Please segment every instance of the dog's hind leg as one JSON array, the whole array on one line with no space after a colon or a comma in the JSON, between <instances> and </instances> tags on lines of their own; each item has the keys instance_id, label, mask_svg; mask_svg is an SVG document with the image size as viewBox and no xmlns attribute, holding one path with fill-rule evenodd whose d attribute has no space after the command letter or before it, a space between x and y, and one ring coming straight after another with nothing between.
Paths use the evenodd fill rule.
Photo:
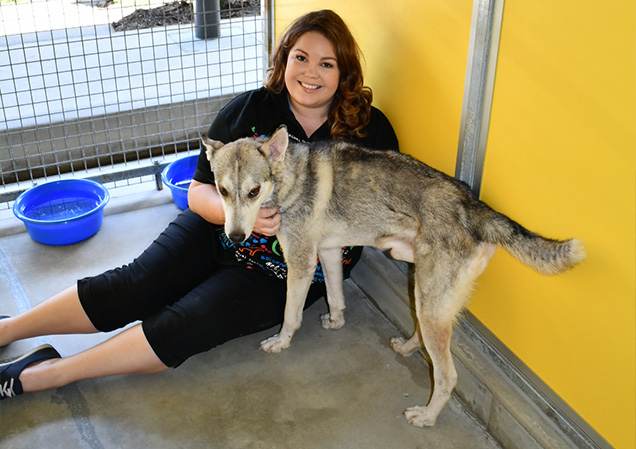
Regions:
<instances>
[{"instance_id":1,"label":"dog's hind leg","mask_svg":"<svg viewBox=\"0 0 636 449\"><path fill-rule=\"evenodd\" d=\"M438 416L450 397L451 392L455 385L457 376L450 352L450 341L454 317L457 309L461 308L454 304L459 298L452 298L452 293L449 289L449 280L454 281L457 275L457 269L451 255L438 251L433 251L425 256L417 259L415 267L415 283L414 290L417 325L413 337L407 341L401 344L394 345L394 349L406 354L415 350L415 344L419 341L418 332L421 336L422 341L432 364L434 381L430 400L427 406L415 406L407 409L404 413L408 421L415 426L421 427L434 425Z\"/></svg>"},{"instance_id":2,"label":"dog's hind leg","mask_svg":"<svg viewBox=\"0 0 636 449\"><path fill-rule=\"evenodd\" d=\"M345 303L343 288L342 259L342 248L332 248L330 249L323 249L318 251L318 255L322 266L325 279L327 294L327 300L329 307L329 313L323 314L320 318L322 327L326 329L336 330L341 328L345 323L344 315Z\"/></svg>"},{"instance_id":3,"label":"dog's hind leg","mask_svg":"<svg viewBox=\"0 0 636 449\"><path fill-rule=\"evenodd\" d=\"M416 328L412 336L407 340L402 337L395 337L391 338L390 343L393 350L397 353L403 356L407 357L411 355L418 350L422 348L421 341L419 335L418 329Z\"/></svg>"},{"instance_id":4,"label":"dog's hind leg","mask_svg":"<svg viewBox=\"0 0 636 449\"><path fill-rule=\"evenodd\" d=\"M434 251L416 265L415 282L415 296L418 324L424 345L432 363L434 381L432 397L426 407L416 406L406 410L405 415L410 423L418 427L433 426L439 414L450 398L451 393L456 384L457 375L452 358L450 347L453 326L456 316L463 308L468 298L475 280L481 273L494 253L496 247L486 244L480 244L467 259L459 260L446 251Z\"/></svg>"},{"instance_id":5,"label":"dog's hind leg","mask_svg":"<svg viewBox=\"0 0 636 449\"><path fill-rule=\"evenodd\" d=\"M442 322L434 320L421 322L420 327L425 345L433 366L434 383L431 398L427 406L415 406L407 409L404 413L408 421L416 427L434 426L439 414L450 398L451 393L457 381L457 375L450 351L450 340L452 333L452 322Z\"/></svg>"}]
</instances>

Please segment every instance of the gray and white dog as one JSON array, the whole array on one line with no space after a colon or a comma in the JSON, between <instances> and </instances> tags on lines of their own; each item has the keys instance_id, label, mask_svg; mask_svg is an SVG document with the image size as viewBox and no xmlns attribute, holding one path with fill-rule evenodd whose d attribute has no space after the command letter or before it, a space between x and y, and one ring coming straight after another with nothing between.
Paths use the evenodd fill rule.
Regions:
<instances>
[{"instance_id":1,"label":"gray and white dog","mask_svg":"<svg viewBox=\"0 0 636 449\"><path fill-rule=\"evenodd\" d=\"M202 137L226 214L225 233L236 243L244 241L252 232L259 208L279 206L282 219L278 237L288 269L286 305L283 324L279 334L261 342L261 350L278 352L289 347L292 337L301 324L303 307L319 258L325 275L329 312L320 318L325 329L337 329L343 326L345 304L342 285L342 246L370 246L389 251L392 257L414 264L414 296L418 324L411 339L393 338L391 344L395 351L406 356L421 348L422 341L432 361L434 376L433 393L427 406L415 406L404 411L408 421L418 427L434 425L458 379L449 348L454 320L466 303L475 280L482 273L497 247L501 246L525 264L543 274L556 274L571 268L586 257L580 240L557 241L541 237L492 209L473 195L468 186L407 155L388 151L371 151L349 143L335 141L306 144L290 143L286 128L282 127L269 138L245 138L226 144Z\"/></svg>"}]
</instances>

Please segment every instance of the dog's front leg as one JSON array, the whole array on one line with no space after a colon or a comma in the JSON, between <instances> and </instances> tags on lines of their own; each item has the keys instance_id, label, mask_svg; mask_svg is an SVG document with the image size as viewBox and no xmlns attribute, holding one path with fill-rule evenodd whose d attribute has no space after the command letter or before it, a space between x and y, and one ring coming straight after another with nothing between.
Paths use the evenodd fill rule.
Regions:
<instances>
[{"instance_id":1,"label":"dog's front leg","mask_svg":"<svg viewBox=\"0 0 636 449\"><path fill-rule=\"evenodd\" d=\"M287 287L286 301L283 324L279 333L265 340L260 343L260 349L270 353L277 353L289 347L294 333L299 329L302 319L303 306L315 272L316 266L315 261L312 267L299 268L288 262ZM317 260L314 256L313 261Z\"/></svg>"},{"instance_id":2,"label":"dog's front leg","mask_svg":"<svg viewBox=\"0 0 636 449\"><path fill-rule=\"evenodd\" d=\"M336 330L341 328L345 323L344 317L345 303L343 291L342 256L342 248L332 248L330 249L323 249L318 251L319 258L322 266L325 279L329 309L329 313L323 314L320 318L322 327L326 329Z\"/></svg>"}]
</instances>

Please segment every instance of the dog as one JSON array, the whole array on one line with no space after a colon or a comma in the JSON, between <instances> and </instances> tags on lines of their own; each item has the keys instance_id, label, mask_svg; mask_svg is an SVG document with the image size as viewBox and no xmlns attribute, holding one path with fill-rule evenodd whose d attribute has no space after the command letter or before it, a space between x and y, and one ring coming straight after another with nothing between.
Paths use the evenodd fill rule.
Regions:
<instances>
[{"instance_id":1,"label":"dog","mask_svg":"<svg viewBox=\"0 0 636 449\"><path fill-rule=\"evenodd\" d=\"M388 252L393 258L414 264L414 292L417 323L413 336L408 340L398 337L391 339L391 346L399 354L407 356L424 346L432 362L434 385L428 405L408 408L404 413L409 422L418 427L433 426L456 384L457 376L450 350L452 327L459 312L464 308L477 277L483 272L497 247L501 246L526 265L543 274L556 274L572 268L585 258L584 246L577 238L564 241L548 239L530 231L504 215L495 211L475 196L467 185L405 154L391 151L374 151L341 141L302 144L290 142L286 127L281 127L271 137L245 138L226 144L201 136L226 215L225 232L236 244L244 241L252 232L259 208L278 206L282 217L278 238L287 267L287 293L283 324L278 334L261 342L260 349L273 353L286 349L301 323L304 302L319 260L324 270L329 312L320 318L325 329L340 329L344 324L345 303L342 282L342 248L348 246L372 246Z\"/></svg>"}]
</instances>

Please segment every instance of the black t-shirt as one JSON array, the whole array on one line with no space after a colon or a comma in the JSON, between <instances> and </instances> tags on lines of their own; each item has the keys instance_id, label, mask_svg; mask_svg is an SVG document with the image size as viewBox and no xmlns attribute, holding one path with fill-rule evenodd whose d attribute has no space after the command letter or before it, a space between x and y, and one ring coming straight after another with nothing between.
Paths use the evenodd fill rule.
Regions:
<instances>
[{"instance_id":1,"label":"black t-shirt","mask_svg":"<svg viewBox=\"0 0 636 449\"><path fill-rule=\"evenodd\" d=\"M269 136L283 124L287 126L290 140L300 142L310 142L332 140L328 124L324 124L310 136L306 136L302 127L295 118L289 106L287 90L277 95L263 88L238 95L221 110L213 122L207 134L212 139L227 143L246 137ZM222 232L220 238L224 252L221 256L224 262L241 265L251 269L263 269L270 274L282 279L286 278L286 266L276 238L253 233L246 242L239 244L233 242ZM381 111L372 106L370 121L365 130L367 134L364 138L353 138L349 141L367 148L379 150L398 150L398 141L391 124ZM203 146L193 179L203 183L214 184L214 177ZM351 269L360 258L361 248L345 248L343 252L344 277L348 277ZM324 282L322 270L319 264L314 278L314 282Z\"/></svg>"}]
</instances>

